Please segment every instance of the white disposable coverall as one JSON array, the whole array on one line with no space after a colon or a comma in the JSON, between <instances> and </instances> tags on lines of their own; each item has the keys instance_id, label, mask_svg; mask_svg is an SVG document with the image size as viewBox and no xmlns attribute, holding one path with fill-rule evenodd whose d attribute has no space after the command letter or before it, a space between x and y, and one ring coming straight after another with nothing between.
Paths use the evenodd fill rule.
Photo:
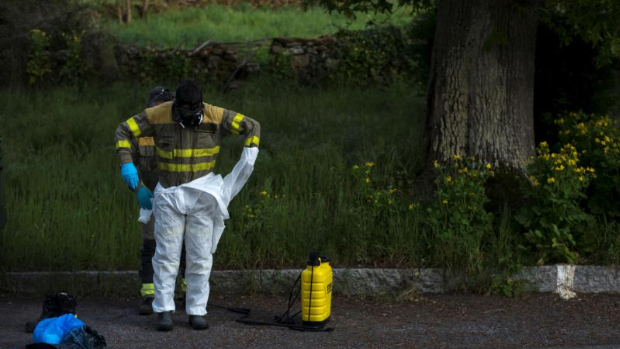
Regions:
<instances>
[{"instance_id":1,"label":"white disposable coverall","mask_svg":"<svg viewBox=\"0 0 620 349\"><path fill-rule=\"evenodd\" d=\"M224 220L229 218L227 207L233 197L237 195L247 181L252 172L258 153L258 147L245 147L239 160L230 174L223 178L212 173L186 184L165 188L158 184L154 193L154 204L156 251L153 260L155 295L153 310L158 313L176 310L173 296L183 242L185 240L186 256L186 265L185 278L187 283L186 304L186 314L205 316L209 293L209 278L213 261L213 255L225 227Z\"/></svg>"}]
</instances>

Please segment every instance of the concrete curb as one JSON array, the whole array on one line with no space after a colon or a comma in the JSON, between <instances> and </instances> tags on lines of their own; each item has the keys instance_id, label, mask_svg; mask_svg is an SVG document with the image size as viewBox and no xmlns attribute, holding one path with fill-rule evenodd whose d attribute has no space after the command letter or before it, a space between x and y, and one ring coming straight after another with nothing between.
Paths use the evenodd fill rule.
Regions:
<instances>
[{"instance_id":1,"label":"concrete curb","mask_svg":"<svg viewBox=\"0 0 620 349\"><path fill-rule=\"evenodd\" d=\"M0 291L5 293L40 294L52 291L66 290L74 294L84 296L112 296L131 297L136 294L140 284L137 271L77 271L75 272L18 272L0 273ZM453 275L443 269L334 269L334 291L341 294L354 295L382 295L395 296L413 293L443 293L455 290L464 279L463 275ZM524 268L515 279L525 281L528 290L539 292L554 292L567 299L573 297L575 293L620 293L620 268L595 266L554 265L556 266L530 267ZM252 293L275 294L283 294L287 293L301 271L293 268L283 270L213 270L210 280L211 289L214 293L237 294Z\"/></svg>"}]
</instances>

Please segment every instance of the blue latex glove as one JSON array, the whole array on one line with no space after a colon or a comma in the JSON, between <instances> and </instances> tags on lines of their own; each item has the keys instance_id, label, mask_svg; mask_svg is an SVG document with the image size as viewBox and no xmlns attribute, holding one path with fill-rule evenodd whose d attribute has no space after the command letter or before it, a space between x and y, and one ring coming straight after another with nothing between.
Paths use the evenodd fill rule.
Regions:
<instances>
[{"instance_id":1,"label":"blue latex glove","mask_svg":"<svg viewBox=\"0 0 620 349\"><path fill-rule=\"evenodd\" d=\"M130 189L135 190L139 182L139 179L138 172L134 164L130 162L126 163L121 166L121 175L124 181L129 187Z\"/></svg>"},{"instance_id":2,"label":"blue latex glove","mask_svg":"<svg viewBox=\"0 0 620 349\"><path fill-rule=\"evenodd\" d=\"M150 199L153 198L153 193L147 188L143 186L137 191L137 197L140 208L150 210L152 210L152 203Z\"/></svg>"}]
</instances>

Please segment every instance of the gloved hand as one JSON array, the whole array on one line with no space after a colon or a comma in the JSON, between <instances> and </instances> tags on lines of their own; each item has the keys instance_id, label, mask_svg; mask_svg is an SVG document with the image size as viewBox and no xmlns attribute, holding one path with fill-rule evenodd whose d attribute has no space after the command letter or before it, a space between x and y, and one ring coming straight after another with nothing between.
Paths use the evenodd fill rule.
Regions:
<instances>
[{"instance_id":1,"label":"gloved hand","mask_svg":"<svg viewBox=\"0 0 620 349\"><path fill-rule=\"evenodd\" d=\"M139 179L138 172L134 164L130 162L126 163L121 166L121 175L124 181L129 187L130 189L134 190L137 186L139 182Z\"/></svg>"},{"instance_id":2,"label":"gloved hand","mask_svg":"<svg viewBox=\"0 0 620 349\"><path fill-rule=\"evenodd\" d=\"M142 185L137 192L137 197L140 208L148 210L152 210L152 203L150 199L153 198L153 193L147 188L143 186Z\"/></svg>"}]
</instances>

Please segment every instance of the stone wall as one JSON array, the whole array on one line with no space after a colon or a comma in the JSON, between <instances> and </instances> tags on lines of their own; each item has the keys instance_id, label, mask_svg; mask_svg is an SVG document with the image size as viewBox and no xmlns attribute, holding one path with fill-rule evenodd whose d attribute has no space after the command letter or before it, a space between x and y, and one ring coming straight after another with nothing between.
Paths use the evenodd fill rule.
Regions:
<instances>
[{"instance_id":1,"label":"stone wall","mask_svg":"<svg viewBox=\"0 0 620 349\"><path fill-rule=\"evenodd\" d=\"M215 81L224 85L229 85L238 79L242 79L249 74L258 70L258 64L240 64L241 59L236 45L229 45L214 43L208 43L204 46L193 50L177 49L162 49L121 45L115 46L115 55L121 77L127 79L138 79L144 81L154 81L179 80L187 77L191 77L199 81Z\"/></svg>"},{"instance_id":2,"label":"stone wall","mask_svg":"<svg viewBox=\"0 0 620 349\"><path fill-rule=\"evenodd\" d=\"M158 49L117 45L116 52L117 62L123 76L128 79L155 80L175 80L190 76L199 81L216 81L227 87L234 87L235 83L255 73L261 72L279 79L293 80L305 85L323 85L331 82L376 83L388 83L398 78L412 79L413 67L410 50L413 46L402 31L396 28L388 28L381 30L370 30L358 32L347 32L310 39L300 38L269 38L249 43L210 43L194 50L172 49ZM256 54L260 49L264 54ZM260 63L256 57L261 57Z\"/></svg>"},{"instance_id":3,"label":"stone wall","mask_svg":"<svg viewBox=\"0 0 620 349\"><path fill-rule=\"evenodd\" d=\"M272 56L274 69L280 69L285 72L292 72L294 77L300 82L304 84L319 84L329 77L329 75L337 71L340 64L339 45L338 40L332 36L323 36L316 39L286 38L273 38L269 51Z\"/></svg>"}]
</instances>

